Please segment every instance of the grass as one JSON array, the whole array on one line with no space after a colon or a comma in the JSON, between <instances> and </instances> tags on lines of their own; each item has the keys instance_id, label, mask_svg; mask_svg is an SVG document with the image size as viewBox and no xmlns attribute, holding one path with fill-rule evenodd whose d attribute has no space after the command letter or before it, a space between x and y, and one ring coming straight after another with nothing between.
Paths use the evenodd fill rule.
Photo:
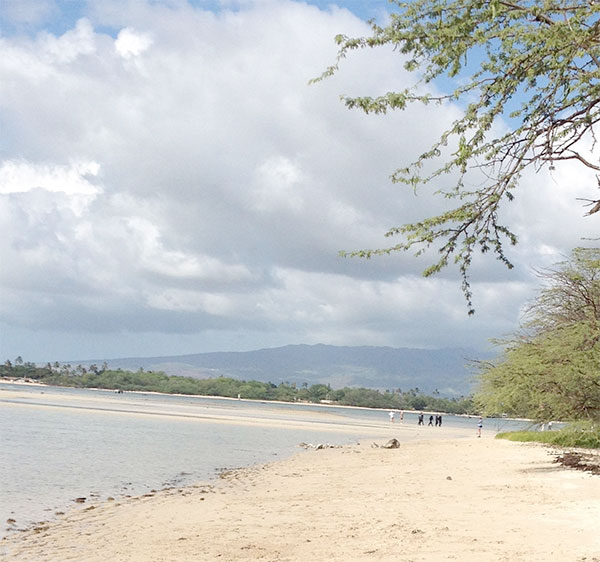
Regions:
<instances>
[{"instance_id":1,"label":"grass","mask_svg":"<svg viewBox=\"0 0 600 562\"><path fill-rule=\"evenodd\" d=\"M569 424L569 425L563 429L554 431L524 431L506 432L497 434L496 438L506 439L511 441L526 442L535 442L564 447L573 447L597 449L600 448L600 425L584 422Z\"/></svg>"}]
</instances>

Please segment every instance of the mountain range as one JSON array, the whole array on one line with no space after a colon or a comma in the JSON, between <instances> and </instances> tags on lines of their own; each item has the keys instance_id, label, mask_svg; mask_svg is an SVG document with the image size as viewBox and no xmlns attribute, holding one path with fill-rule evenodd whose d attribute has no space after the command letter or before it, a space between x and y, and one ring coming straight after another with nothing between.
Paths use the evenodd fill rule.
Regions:
<instances>
[{"instance_id":1,"label":"mountain range","mask_svg":"<svg viewBox=\"0 0 600 562\"><path fill-rule=\"evenodd\" d=\"M474 372L471 365L473 361L488 359L493 355L460 348L426 349L361 346L348 347L317 344L313 345L293 345L240 352L213 352L174 356L78 361L83 365L100 364L105 361L111 369L163 371L167 374L204 378L223 376L246 380L255 380L277 384L283 382L312 385L318 383L329 384L332 388L353 387L364 387L378 389L400 389L404 391L415 388L427 394L438 392L446 397L466 395L472 391Z\"/></svg>"}]
</instances>

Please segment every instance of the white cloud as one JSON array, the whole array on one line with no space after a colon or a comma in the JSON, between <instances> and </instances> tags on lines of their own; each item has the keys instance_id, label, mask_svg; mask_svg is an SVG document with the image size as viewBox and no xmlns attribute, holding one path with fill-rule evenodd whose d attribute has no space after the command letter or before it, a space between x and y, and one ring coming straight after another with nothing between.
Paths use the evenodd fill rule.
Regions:
<instances>
[{"instance_id":1,"label":"white cloud","mask_svg":"<svg viewBox=\"0 0 600 562\"><path fill-rule=\"evenodd\" d=\"M126 59L138 56L149 48L152 44L152 39L149 34L136 32L136 30L129 28L123 28L118 34L115 44L115 48L119 55Z\"/></svg>"},{"instance_id":2,"label":"white cloud","mask_svg":"<svg viewBox=\"0 0 600 562\"><path fill-rule=\"evenodd\" d=\"M264 162L259 165L255 173L253 191L254 207L259 211L274 212L286 210L296 213L302 212L304 205L302 194L301 172L297 166L286 157L271 156Z\"/></svg>"},{"instance_id":3,"label":"white cloud","mask_svg":"<svg viewBox=\"0 0 600 562\"><path fill-rule=\"evenodd\" d=\"M71 63L79 57L89 56L96 52L96 48L94 31L90 22L86 19L82 19L77 22L75 28L58 37L48 33L42 34L39 40L41 48L40 55L50 61L61 64L66 64Z\"/></svg>"},{"instance_id":4,"label":"white cloud","mask_svg":"<svg viewBox=\"0 0 600 562\"><path fill-rule=\"evenodd\" d=\"M235 316L231 313L234 311L230 298L225 295L204 294L191 291L177 290L170 289L162 293L148 294L148 304L152 307L169 311L202 312L216 316Z\"/></svg>"},{"instance_id":5,"label":"white cloud","mask_svg":"<svg viewBox=\"0 0 600 562\"><path fill-rule=\"evenodd\" d=\"M99 163L92 161L75 163L68 165L59 165L28 162L24 160L6 160L0 166L0 194L21 193L36 189L42 189L52 192L60 192L68 194L76 194L95 195L101 192L101 188L90 181L98 175L100 168Z\"/></svg>"}]
</instances>

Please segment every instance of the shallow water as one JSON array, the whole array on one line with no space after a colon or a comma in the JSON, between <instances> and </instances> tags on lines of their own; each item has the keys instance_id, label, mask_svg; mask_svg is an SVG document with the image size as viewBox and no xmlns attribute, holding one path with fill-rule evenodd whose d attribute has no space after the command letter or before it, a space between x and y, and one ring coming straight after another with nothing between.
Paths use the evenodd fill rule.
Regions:
<instances>
[{"instance_id":1,"label":"shallow water","mask_svg":"<svg viewBox=\"0 0 600 562\"><path fill-rule=\"evenodd\" d=\"M296 452L300 442L346 444L368 436L397 436L401 439L439 437L447 432L475 427L475 421L469 418L444 416L444 428L426 428L402 435L400 424L390 425L386 411L309 405L283 404L134 393L116 394L111 392L2 384L0 392L0 520L14 519L16 523L0 529L0 536L11 529L29 527L33 522L51 519L55 513L74 505L74 498L86 497L86 504L129 495L137 495L172 486L181 486L211 479L221 468L232 468L275 460ZM504 420L486 421L486 428L502 431L514 425ZM403 425L416 425L416 414L407 413Z\"/></svg>"}]
</instances>

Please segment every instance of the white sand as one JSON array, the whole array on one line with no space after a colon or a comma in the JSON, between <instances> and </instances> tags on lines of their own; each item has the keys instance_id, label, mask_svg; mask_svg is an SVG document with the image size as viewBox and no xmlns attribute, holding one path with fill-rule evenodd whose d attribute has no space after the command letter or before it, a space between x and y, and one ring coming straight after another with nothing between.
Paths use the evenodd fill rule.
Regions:
<instances>
[{"instance_id":1,"label":"white sand","mask_svg":"<svg viewBox=\"0 0 600 562\"><path fill-rule=\"evenodd\" d=\"M467 562L534 561L587 562L600 561L600 477L563 468L552 462L554 456L543 446L513 443L472 435L467 438L408 442L394 450L370 448L370 442L344 448L306 451L284 461L238 471L211 485L161 492L151 496L87 507L34 530L12 534L0 544L0 559L18 562L107 562L315 561L344 562L360 561L429 562L456 560Z\"/></svg>"}]
</instances>

